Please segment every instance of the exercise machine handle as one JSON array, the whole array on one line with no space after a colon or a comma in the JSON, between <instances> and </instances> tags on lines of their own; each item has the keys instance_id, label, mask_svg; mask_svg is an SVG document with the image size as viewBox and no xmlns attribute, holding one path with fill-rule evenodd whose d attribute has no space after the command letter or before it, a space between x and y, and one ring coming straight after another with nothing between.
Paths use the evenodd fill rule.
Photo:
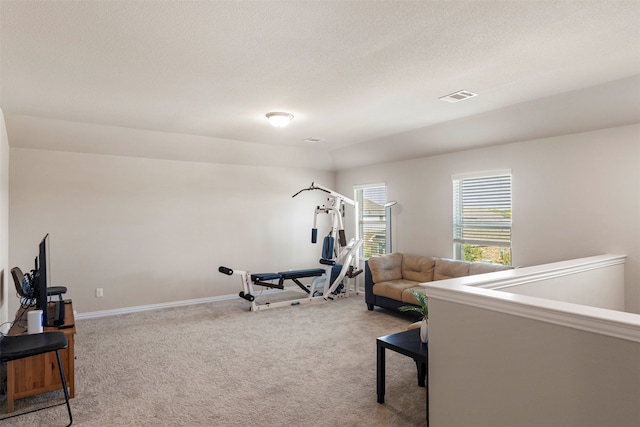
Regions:
<instances>
[{"instance_id":1,"label":"exercise machine handle","mask_svg":"<svg viewBox=\"0 0 640 427\"><path fill-rule=\"evenodd\" d=\"M221 266L220 266L218 270L221 273L229 275L233 275L234 273L233 269L227 267Z\"/></svg>"}]
</instances>

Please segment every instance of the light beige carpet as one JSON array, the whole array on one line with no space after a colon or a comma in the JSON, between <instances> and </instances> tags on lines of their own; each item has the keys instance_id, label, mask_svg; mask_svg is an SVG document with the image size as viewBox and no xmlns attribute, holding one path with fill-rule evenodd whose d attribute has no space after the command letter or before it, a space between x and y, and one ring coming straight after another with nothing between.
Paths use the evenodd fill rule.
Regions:
<instances>
[{"instance_id":1,"label":"light beige carpet","mask_svg":"<svg viewBox=\"0 0 640 427\"><path fill-rule=\"evenodd\" d=\"M368 311L361 295L330 302L273 309L254 313L248 311L249 304L241 299L230 301L77 321L76 350L76 397L70 401L76 426L425 426L425 388L418 387L415 363L407 357L387 351L387 388L384 405L376 402L376 337L404 330L411 321L382 311ZM1 422L8 426L63 426L67 418L65 405ZM21 411L52 400L64 401L60 391L16 401L16 410Z\"/></svg>"}]
</instances>

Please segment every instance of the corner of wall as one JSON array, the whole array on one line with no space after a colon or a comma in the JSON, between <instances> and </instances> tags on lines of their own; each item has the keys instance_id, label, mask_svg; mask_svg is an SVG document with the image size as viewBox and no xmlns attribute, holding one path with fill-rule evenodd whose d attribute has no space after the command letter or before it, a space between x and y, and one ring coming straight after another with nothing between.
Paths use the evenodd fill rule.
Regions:
<instances>
[{"instance_id":1,"label":"corner of wall","mask_svg":"<svg viewBox=\"0 0 640 427\"><path fill-rule=\"evenodd\" d=\"M8 283L9 265L8 248L9 244L8 237L9 226L8 225L9 161L9 147L3 111L0 108L0 323L8 322Z\"/></svg>"}]
</instances>

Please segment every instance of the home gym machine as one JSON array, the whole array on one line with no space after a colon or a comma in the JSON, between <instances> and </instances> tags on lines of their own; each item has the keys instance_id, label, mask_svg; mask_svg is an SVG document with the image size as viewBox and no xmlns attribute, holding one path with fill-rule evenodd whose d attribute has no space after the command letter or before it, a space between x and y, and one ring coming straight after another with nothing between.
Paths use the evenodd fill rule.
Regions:
<instances>
[{"instance_id":1,"label":"home gym machine","mask_svg":"<svg viewBox=\"0 0 640 427\"><path fill-rule=\"evenodd\" d=\"M317 218L319 214L326 214L330 216L331 226L330 230L323 240L321 259L319 261L321 267L308 269L283 271L275 273L251 273L247 271L237 270L222 266L218 269L220 273L231 275L235 274L240 275L243 289L238 295L251 303L251 311L255 311L284 306L331 300L348 296L350 286L345 286L344 281L354 281L354 289L358 290L355 285L355 277L363 271L357 267L357 253L362 244L362 240L351 239L347 243L343 220L345 212L345 205L356 206L354 201L332 190L312 182L310 187L304 188L293 195L294 198L305 191L319 190L328 194L327 204L315 208L311 240L314 245L318 240ZM290 291L304 294L303 298L260 304L256 300L254 286ZM311 284L304 284L301 279L311 279ZM290 279L296 286L284 286Z\"/></svg>"}]
</instances>

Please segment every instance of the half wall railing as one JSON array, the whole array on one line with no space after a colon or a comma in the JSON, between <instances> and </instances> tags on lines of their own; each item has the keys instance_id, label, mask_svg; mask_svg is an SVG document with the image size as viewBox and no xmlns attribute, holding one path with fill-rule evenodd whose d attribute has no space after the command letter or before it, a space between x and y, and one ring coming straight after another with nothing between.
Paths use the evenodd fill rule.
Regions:
<instances>
[{"instance_id":1,"label":"half wall railing","mask_svg":"<svg viewBox=\"0 0 640 427\"><path fill-rule=\"evenodd\" d=\"M624 265L626 257L621 255L602 255L579 259L424 284L430 305L429 328L429 386L432 426L485 425L490 426L614 426L640 425L640 410L637 403L640 399L640 315L624 312Z\"/></svg>"}]
</instances>

